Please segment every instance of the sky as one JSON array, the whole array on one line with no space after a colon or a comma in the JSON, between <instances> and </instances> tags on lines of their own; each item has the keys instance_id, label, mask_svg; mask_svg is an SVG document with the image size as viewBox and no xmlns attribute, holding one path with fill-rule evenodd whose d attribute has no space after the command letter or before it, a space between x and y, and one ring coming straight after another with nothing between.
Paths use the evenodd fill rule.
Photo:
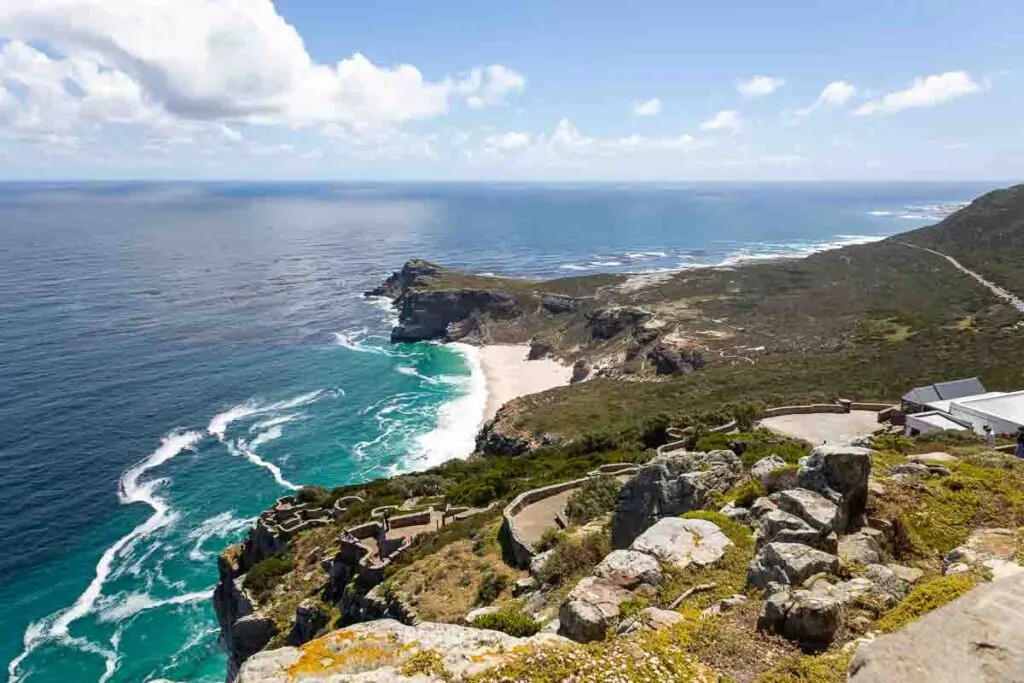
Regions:
<instances>
[{"instance_id":1,"label":"sky","mask_svg":"<svg viewBox=\"0 0 1024 683\"><path fill-rule=\"evenodd\" d=\"M519 2L391 0L0 0L0 179L508 180L512 181L835 180L1021 180L1024 176L1024 7L1020 0L862 0L858 2L727 0L721 2L528 0Z\"/></svg>"}]
</instances>

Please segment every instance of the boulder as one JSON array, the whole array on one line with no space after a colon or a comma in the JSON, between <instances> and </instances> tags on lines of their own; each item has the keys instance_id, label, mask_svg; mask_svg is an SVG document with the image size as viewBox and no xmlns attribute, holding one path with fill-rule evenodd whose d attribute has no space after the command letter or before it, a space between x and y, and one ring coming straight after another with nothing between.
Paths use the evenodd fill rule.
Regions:
<instances>
[{"instance_id":1,"label":"boulder","mask_svg":"<svg viewBox=\"0 0 1024 683\"><path fill-rule=\"evenodd\" d=\"M883 556L883 551L874 535L865 533L856 533L840 538L838 548L838 553L841 560L846 564L854 564L867 565L880 563Z\"/></svg>"},{"instance_id":2,"label":"boulder","mask_svg":"<svg viewBox=\"0 0 1024 683\"><path fill-rule=\"evenodd\" d=\"M772 492L782 487L777 486L783 470L790 471L785 469L789 466L783 459L776 455L772 455L761 459L756 462L751 469L750 475L760 483L763 490L767 492Z\"/></svg>"},{"instance_id":3,"label":"boulder","mask_svg":"<svg viewBox=\"0 0 1024 683\"><path fill-rule=\"evenodd\" d=\"M706 520L669 517L661 520L647 530L632 542L631 550L646 554L664 563L673 565L678 568L684 568L692 564L707 566L719 560L732 543L716 524Z\"/></svg>"},{"instance_id":4,"label":"boulder","mask_svg":"<svg viewBox=\"0 0 1024 683\"><path fill-rule=\"evenodd\" d=\"M703 369L706 363L702 353L695 347L679 342L672 342L663 340L652 347L647 353L647 358L655 369L657 375L677 375L688 374Z\"/></svg>"},{"instance_id":5,"label":"boulder","mask_svg":"<svg viewBox=\"0 0 1024 683\"><path fill-rule=\"evenodd\" d=\"M707 453L673 452L658 456L642 467L620 490L611 528L613 548L627 548L633 540L663 516L673 516L704 507L709 504L714 496L730 489L743 475L743 467L738 457L732 451L720 450Z\"/></svg>"},{"instance_id":6,"label":"boulder","mask_svg":"<svg viewBox=\"0 0 1024 683\"><path fill-rule=\"evenodd\" d=\"M307 598L300 603L293 618L291 629L286 640L286 644L294 646L303 644L313 639L321 629L327 626L331 617L320 601L312 598Z\"/></svg>"},{"instance_id":7,"label":"boulder","mask_svg":"<svg viewBox=\"0 0 1024 683\"><path fill-rule=\"evenodd\" d=\"M861 647L850 663L847 678L852 683L901 683L905 681L1021 681L1024 670L1024 643L1020 636L1024 629L1024 574L977 587L948 604L929 613L894 633L882 636Z\"/></svg>"},{"instance_id":8,"label":"boulder","mask_svg":"<svg viewBox=\"0 0 1024 683\"><path fill-rule=\"evenodd\" d=\"M802 519L815 529L826 534L836 530L836 520L839 510L838 506L816 492L800 488L778 492L773 497L780 509L785 511Z\"/></svg>"},{"instance_id":9,"label":"boulder","mask_svg":"<svg viewBox=\"0 0 1024 683\"><path fill-rule=\"evenodd\" d=\"M500 632L457 625L425 622L411 627L387 618L336 630L301 647L288 647L257 653L242 666L235 683L285 683L296 680L294 667L301 667L301 681L358 681L362 683L421 683L444 680L463 680L506 662L513 654L531 646L568 645L568 641L551 633L542 633L526 638L517 638ZM422 654L433 655L444 671L432 676L423 675L422 668L413 666Z\"/></svg>"},{"instance_id":10,"label":"boulder","mask_svg":"<svg viewBox=\"0 0 1024 683\"><path fill-rule=\"evenodd\" d=\"M553 345L549 340L542 338L531 338L527 359L530 360L538 360L546 358L553 351Z\"/></svg>"},{"instance_id":11,"label":"boulder","mask_svg":"<svg viewBox=\"0 0 1024 683\"><path fill-rule=\"evenodd\" d=\"M928 466L922 463L914 462L909 462L896 465L890 468L890 474L904 474L916 476L927 476L930 474Z\"/></svg>"},{"instance_id":12,"label":"boulder","mask_svg":"<svg viewBox=\"0 0 1024 683\"><path fill-rule=\"evenodd\" d=\"M259 611L258 611L241 618L233 623L230 634L230 640L227 644L229 650L236 661L243 661L263 649L278 632L278 628L273 618Z\"/></svg>"},{"instance_id":13,"label":"boulder","mask_svg":"<svg viewBox=\"0 0 1024 683\"><path fill-rule=\"evenodd\" d=\"M813 647L823 647L832 642L841 626L845 616L845 607L842 600L837 596L817 594L811 591L786 589L771 595L764 603L758 621L758 628L765 631L776 633Z\"/></svg>"},{"instance_id":14,"label":"boulder","mask_svg":"<svg viewBox=\"0 0 1024 683\"><path fill-rule=\"evenodd\" d=\"M767 544L756 554L749 567L747 578L748 586L764 590L772 583L794 585L799 585L814 574L825 572L834 574L838 569L838 557L802 544L776 542Z\"/></svg>"},{"instance_id":15,"label":"boulder","mask_svg":"<svg viewBox=\"0 0 1024 683\"><path fill-rule=\"evenodd\" d=\"M782 510L774 510L760 518L760 526L755 535L755 548L759 549L771 542L800 543L834 554L838 546L838 540L834 532L817 530L802 519Z\"/></svg>"},{"instance_id":16,"label":"boulder","mask_svg":"<svg viewBox=\"0 0 1024 683\"><path fill-rule=\"evenodd\" d=\"M621 587L632 590L642 583L655 586L659 585L662 579L662 569L660 563L651 555L634 550L620 550L611 551L593 570L593 575L598 578Z\"/></svg>"},{"instance_id":17,"label":"boulder","mask_svg":"<svg viewBox=\"0 0 1024 683\"><path fill-rule=\"evenodd\" d=\"M654 317L652 313L640 308L628 306L609 306L593 311L587 315L586 324L593 338L597 340L608 340L634 327L650 320Z\"/></svg>"},{"instance_id":18,"label":"boulder","mask_svg":"<svg viewBox=\"0 0 1024 683\"><path fill-rule=\"evenodd\" d=\"M923 463L935 462L936 463L943 463L958 462L960 458L944 452L928 452L930 453L916 454L907 456L908 461Z\"/></svg>"},{"instance_id":19,"label":"boulder","mask_svg":"<svg viewBox=\"0 0 1024 683\"><path fill-rule=\"evenodd\" d=\"M622 621L616 629L616 635L628 635L644 631L657 631L665 629L684 621L683 615L677 612L653 607L649 607L640 611L636 616Z\"/></svg>"},{"instance_id":20,"label":"boulder","mask_svg":"<svg viewBox=\"0 0 1024 683\"><path fill-rule=\"evenodd\" d=\"M747 521L750 511L746 508L740 507L731 502L730 502L719 509L719 513L737 522L744 523Z\"/></svg>"},{"instance_id":21,"label":"boulder","mask_svg":"<svg viewBox=\"0 0 1024 683\"><path fill-rule=\"evenodd\" d=\"M870 564L866 568L866 576L875 586L878 591L891 597L894 602L899 602L908 594L912 584L919 580L923 574L921 570L895 565Z\"/></svg>"},{"instance_id":22,"label":"boulder","mask_svg":"<svg viewBox=\"0 0 1024 683\"><path fill-rule=\"evenodd\" d=\"M494 605L487 606L476 608L466 614L463 619L468 624L470 624L478 618L498 613L501 607Z\"/></svg>"},{"instance_id":23,"label":"boulder","mask_svg":"<svg viewBox=\"0 0 1024 683\"><path fill-rule=\"evenodd\" d=\"M747 596L740 594L735 594L720 600L702 611L701 614L702 618L707 618L719 615L732 610L748 601Z\"/></svg>"},{"instance_id":24,"label":"boulder","mask_svg":"<svg viewBox=\"0 0 1024 683\"><path fill-rule=\"evenodd\" d=\"M942 567L943 574L967 573L983 568L988 569L996 579L1019 573L1024 570L1015 560L1017 552L1016 535L1013 530L1001 528L980 528L973 531L965 542L948 553L943 560Z\"/></svg>"},{"instance_id":25,"label":"boulder","mask_svg":"<svg viewBox=\"0 0 1024 683\"><path fill-rule=\"evenodd\" d=\"M559 610L559 634L578 642L589 642L604 639L607 630L618 622L621 603L632 596L629 591L613 584L594 577L586 577L579 582L568 595Z\"/></svg>"},{"instance_id":26,"label":"boulder","mask_svg":"<svg viewBox=\"0 0 1024 683\"><path fill-rule=\"evenodd\" d=\"M539 553L530 559L529 568L530 575L535 578L539 578L543 572L545 565L554 555L554 549Z\"/></svg>"},{"instance_id":27,"label":"boulder","mask_svg":"<svg viewBox=\"0 0 1024 683\"><path fill-rule=\"evenodd\" d=\"M570 381L571 384L577 383L586 380L589 376L591 372L591 368L588 362L583 359L579 359L572 365L572 373Z\"/></svg>"},{"instance_id":28,"label":"boulder","mask_svg":"<svg viewBox=\"0 0 1024 683\"><path fill-rule=\"evenodd\" d=\"M518 579L513 585L512 593L513 597L518 597L530 592L538 588L538 581L531 576Z\"/></svg>"},{"instance_id":29,"label":"boulder","mask_svg":"<svg viewBox=\"0 0 1024 683\"><path fill-rule=\"evenodd\" d=\"M760 520L763 516L772 511L779 508L770 498L762 496L756 499L749 509L748 521L753 522Z\"/></svg>"},{"instance_id":30,"label":"boulder","mask_svg":"<svg viewBox=\"0 0 1024 683\"><path fill-rule=\"evenodd\" d=\"M867 500L867 488L871 470L871 455L867 448L851 446L831 446L823 445L815 448L808 457L801 459L797 477L799 486L819 493L839 506L835 530L841 533L852 527L856 528L861 524Z\"/></svg>"}]
</instances>

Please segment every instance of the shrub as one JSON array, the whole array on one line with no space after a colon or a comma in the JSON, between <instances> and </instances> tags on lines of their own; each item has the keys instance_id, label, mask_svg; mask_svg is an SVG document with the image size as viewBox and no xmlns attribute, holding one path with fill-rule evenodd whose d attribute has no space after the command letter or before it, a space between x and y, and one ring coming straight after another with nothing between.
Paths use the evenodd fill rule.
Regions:
<instances>
[{"instance_id":1,"label":"shrub","mask_svg":"<svg viewBox=\"0 0 1024 683\"><path fill-rule=\"evenodd\" d=\"M278 554L267 558L254 565L245 575L243 582L243 587L259 596L264 594L280 583L281 578L295 568L296 564L294 556L290 554Z\"/></svg>"},{"instance_id":2,"label":"shrub","mask_svg":"<svg viewBox=\"0 0 1024 683\"><path fill-rule=\"evenodd\" d=\"M762 496L764 492L759 481L752 479L746 479L739 483L732 491L733 501L736 506L743 507L748 507L758 498Z\"/></svg>"},{"instance_id":3,"label":"shrub","mask_svg":"<svg viewBox=\"0 0 1024 683\"><path fill-rule=\"evenodd\" d=\"M668 429L671 425L671 421L668 415L663 412L642 422L640 429L640 441L645 448L655 448L664 444L669 441Z\"/></svg>"},{"instance_id":4,"label":"shrub","mask_svg":"<svg viewBox=\"0 0 1024 683\"><path fill-rule=\"evenodd\" d=\"M562 536L554 548L553 554L545 564L539 577L542 582L560 585L573 577L587 572L599 563L611 551L610 538L606 533L594 532L588 534L571 537Z\"/></svg>"},{"instance_id":5,"label":"shrub","mask_svg":"<svg viewBox=\"0 0 1024 683\"><path fill-rule=\"evenodd\" d=\"M750 431L762 416L764 412L765 408L764 404L759 402L750 402L744 401L730 406L732 415L741 431Z\"/></svg>"},{"instance_id":6,"label":"shrub","mask_svg":"<svg viewBox=\"0 0 1024 683\"><path fill-rule=\"evenodd\" d=\"M317 507L330 507L336 498L324 486L313 486L304 486L300 488L296 496L298 501L301 503L311 504Z\"/></svg>"},{"instance_id":7,"label":"shrub","mask_svg":"<svg viewBox=\"0 0 1024 683\"><path fill-rule=\"evenodd\" d=\"M507 587L509 580L506 575L493 572L488 572L483 577L477 593L477 603L486 605L492 603L503 591Z\"/></svg>"},{"instance_id":8,"label":"shrub","mask_svg":"<svg viewBox=\"0 0 1024 683\"><path fill-rule=\"evenodd\" d=\"M566 514L570 523L582 525L601 515L614 509L621 486L617 479L611 476L604 475L590 479L572 493L566 504Z\"/></svg>"},{"instance_id":9,"label":"shrub","mask_svg":"<svg viewBox=\"0 0 1024 683\"><path fill-rule=\"evenodd\" d=\"M936 577L915 587L902 602L882 617L877 624L877 628L884 632L893 632L929 612L950 602L974 587L974 581L970 576L962 575Z\"/></svg>"},{"instance_id":10,"label":"shrub","mask_svg":"<svg viewBox=\"0 0 1024 683\"><path fill-rule=\"evenodd\" d=\"M755 683L844 683L847 679L847 671L851 655L840 653L816 656L810 655L799 655L788 657L772 668L758 676Z\"/></svg>"},{"instance_id":11,"label":"shrub","mask_svg":"<svg viewBox=\"0 0 1024 683\"><path fill-rule=\"evenodd\" d=\"M517 606L511 606L494 613L482 615L473 620L469 625L476 628L500 631L509 635L517 637L528 637L537 633L541 626Z\"/></svg>"},{"instance_id":12,"label":"shrub","mask_svg":"<svg viewBox=\"0 0 1024 683\"><path fill-rule=\"evenodd\" d=\"M537 552L543 552L553 548L559 543L564 534L561 530L556 527L550 527L544 531L534 547Z\"/></svg>"},{"instance_id":13,"label":"shrub","mask_svg":"<svg viewBox=\"0 0 1024 683\"><path fill-rule=\"evenodd\" d=\"M620 603L619 610L620 616L625 619L636 617L642 610L650 606L650 601L648 597L639 596L637 597L632 597Z\"/></svg>"}]
</instances>

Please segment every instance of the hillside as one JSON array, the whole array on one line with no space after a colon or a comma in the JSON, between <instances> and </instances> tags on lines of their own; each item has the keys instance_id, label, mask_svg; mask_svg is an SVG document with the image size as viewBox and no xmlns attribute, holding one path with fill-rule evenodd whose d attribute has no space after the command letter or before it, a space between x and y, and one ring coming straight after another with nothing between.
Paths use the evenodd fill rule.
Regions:
<instances>
[{"instance_id":1,"label":"hillside","mask_svg":"<svg viewBox=\"0 0 1024 683\"><path fill-rule=\"evenodd\" d=\"M843 681L853 652L878 635L888 644L917 618L992 579L1024 558L1024 466L969 436L906 439L887 433L863 444L819 449L755 426L761 407L849 398L865 401L895 400L911 385L976 374L992 389L1024 387L1024 325L1018 311L940 256L906 244L956 252L966 262L993 257L1024 262L1024 244L1007 232L1001 220L1024 215L1024 193L1016 188L984 197L935 227L803 259L655 276L596 276L543 282L467 275L424 261L412 261L368 295L391 297L401 313L393 341L531 342L534 355L551 355L589 370L588 380L510 402L483 431L474 456L419 473L328 489L308 488L264 514L244 543L222 554L215 602L225 642L246 683L363 675L359 680L632 680ZM508 518L509 502L553 484L551 499L564 507L563 532L547 512L524 512L524 523L535 535L530 556ZM902 653L867 646L850 671L890 668ZM710 559L673 565L676 539L688 534ZM387 505L411 535L405 541L382 520ZM726 435L707 431L736 418L740 426ZM668 444L670 426L686 432L685 443ZM635 533L667 527L644 542Z\"/></svg>"}]
</instances>

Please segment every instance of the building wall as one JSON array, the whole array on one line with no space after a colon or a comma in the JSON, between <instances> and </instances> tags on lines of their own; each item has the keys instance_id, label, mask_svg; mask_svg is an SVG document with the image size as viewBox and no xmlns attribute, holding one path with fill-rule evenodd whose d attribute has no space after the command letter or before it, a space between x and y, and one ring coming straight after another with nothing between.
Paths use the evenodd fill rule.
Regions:
<instances>
[{"instance_id":1,"label":"building wall","mask_svg":"<svg viewBox=\"0 0 1024 683\"><path fill-rule=\"evenodd\" d=\"M988 425L998 434L1011 434L1016 432L1021 425L989 415L980 410L972 408L968 405L952 404L950 408L950 413L953 417L970 423L976 433L983 433L983 426Z\"/></svg>"}]
</instances>

